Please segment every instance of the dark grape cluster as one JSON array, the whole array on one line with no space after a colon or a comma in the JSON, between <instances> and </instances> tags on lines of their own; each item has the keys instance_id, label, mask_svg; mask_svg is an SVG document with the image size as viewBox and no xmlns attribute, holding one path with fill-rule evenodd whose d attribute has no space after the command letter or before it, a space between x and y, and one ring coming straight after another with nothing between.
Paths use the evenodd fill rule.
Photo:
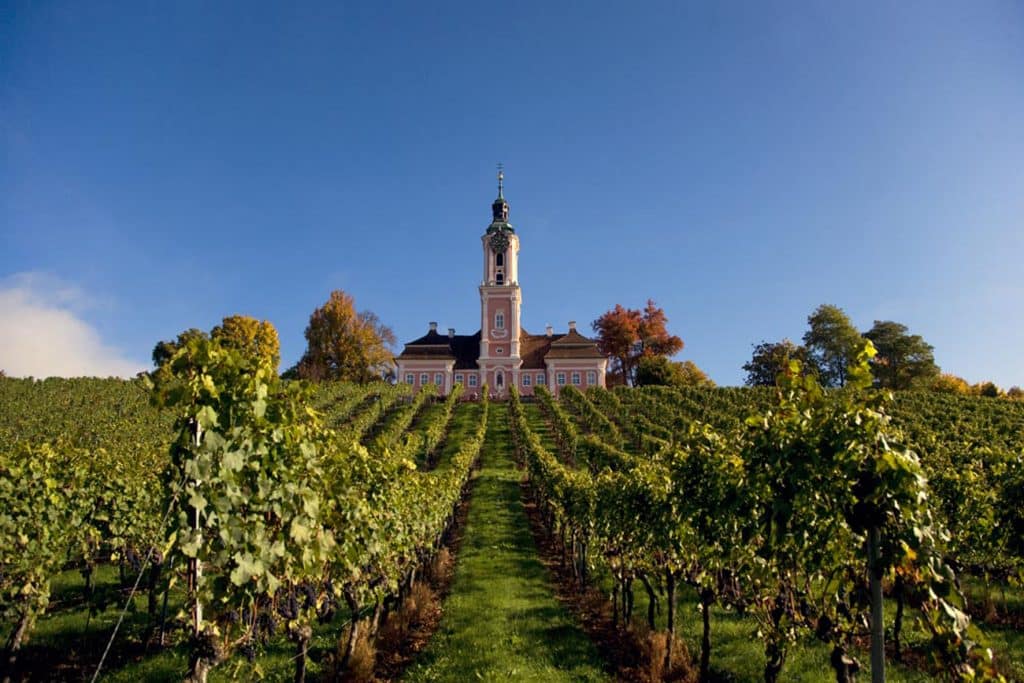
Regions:
<instances>
[{"instance_id":1,"label":"dark grape cluster","mask_svg":"<svg viewBox=\"0 0 1024 683\"><path fill-rule=\"evenodd\" d=\"M299 607L295 591L291 590L283 595L279 595L277 601L277 611L280 616L286 620L292 620L297 618L299 614Z\"/></svg>"},{"instance_id":2,"label":"dark grape cluster","mask_svg":"<svg viewBox=\"0 0 1024 683\"><path fill-rule=\"evenodd\" d=\"M313 584L309 583L305 583L299 588L304 598L303 605L303 609L310 610L316 605L317 592Z\"/></svg>"},{"instance_id":3,"label":"dark grape cluster","mask_svg":"<svg viewBox=\"0 0 1024 683\"><path fill-rule=\"evenodd\" d=\"M270 609L259 613L256 626L258 631L262 636L266 640L273 636L277 630L278 624L274 614Z\"/></svg>"}]
</instances>

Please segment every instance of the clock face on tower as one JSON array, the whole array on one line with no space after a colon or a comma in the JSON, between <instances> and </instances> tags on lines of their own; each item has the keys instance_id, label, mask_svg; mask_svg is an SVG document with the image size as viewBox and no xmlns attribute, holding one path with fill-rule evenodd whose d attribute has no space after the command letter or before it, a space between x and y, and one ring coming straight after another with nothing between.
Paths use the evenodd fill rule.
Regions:
<instances>
[{"instance_id":1,"label":"clock face on tower","mask_svg":"<svg viewBox=\"0 0 1024 683\"><path fill-rule=\"evenodd\" d=\"M505 251L509 245L509 238L507 233L503 230L498 230L492 234L489 241L492 249L495 253L500 253Z\"/></svg>"}]
</instances>

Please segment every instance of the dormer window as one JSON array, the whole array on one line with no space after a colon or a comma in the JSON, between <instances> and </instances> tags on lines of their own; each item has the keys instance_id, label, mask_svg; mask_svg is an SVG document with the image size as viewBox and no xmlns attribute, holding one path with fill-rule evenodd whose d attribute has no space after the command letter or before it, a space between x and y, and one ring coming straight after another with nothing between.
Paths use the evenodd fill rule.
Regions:
<instances>
[{"instance_id":1,"label":"dormer window","mask_svg":"<svg viewBox=\"0 0 1024 683\"><path fill-rule=\"evenodd\" d=\"M495 315L495 329L504 329L505 325L505 320L503 312L497 312Z\"/></svg>"}]
</instances>

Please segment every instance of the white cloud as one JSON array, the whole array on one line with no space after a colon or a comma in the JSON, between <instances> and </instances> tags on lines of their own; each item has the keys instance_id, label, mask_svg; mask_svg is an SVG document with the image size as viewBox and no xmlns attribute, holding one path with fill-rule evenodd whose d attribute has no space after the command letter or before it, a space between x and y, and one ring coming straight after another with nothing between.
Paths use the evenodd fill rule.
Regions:
<instances>
[{"instance_id":1,"label":"white cloud","mask_svg":"<svg viewBox=\"0 0 1024 683\"><path fill-rule=\"evenodd\" d=\"M144 364L126 357L121 351L105 344L96 329L81 317L81 311L95 303L82 290L55 277L39 273L22 273L0 280L0 367L10 376L46 377L51 376L116 376L129 377L144 369Z\"/></svg>"}]
</instances>

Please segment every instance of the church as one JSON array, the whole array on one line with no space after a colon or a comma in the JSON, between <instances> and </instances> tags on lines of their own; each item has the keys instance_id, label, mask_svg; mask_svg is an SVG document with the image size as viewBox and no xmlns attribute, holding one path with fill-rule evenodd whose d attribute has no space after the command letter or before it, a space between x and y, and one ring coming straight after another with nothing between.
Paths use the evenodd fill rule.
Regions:
<instances>
[{"instance_id":1,"label":"church","mask_svg":"<svg viewBox=\"0 0 1024 683\"><path fill-rule=\"evenodd\" d=\"M577 332L575 321L569 321L567 333L554 333L550 325L543 334L532 334L523 329L521 323L522 296L518 276L519 237L509 220L509 205L503 194L503 172L498 172L498 198L492 203L492 221L481 238L483 275L479 289L481 317L481 329L473 335L457 335L451 327L443 334L438 331L436 322L431 322L427 334L404 345L403 351L396 359L398 381L412 385L414 391L428 384L437 385L441 394L447 394L455 384L463 384L467 396L477 395L485 384L494 397L508 396L509 387L515 386L522 396L532 395L534 386L546 385L556 396L564 386L572 385L582 390L592 386L605 386L607 359L600 353L595 342Z\"/></svg>"}]
</instances>

